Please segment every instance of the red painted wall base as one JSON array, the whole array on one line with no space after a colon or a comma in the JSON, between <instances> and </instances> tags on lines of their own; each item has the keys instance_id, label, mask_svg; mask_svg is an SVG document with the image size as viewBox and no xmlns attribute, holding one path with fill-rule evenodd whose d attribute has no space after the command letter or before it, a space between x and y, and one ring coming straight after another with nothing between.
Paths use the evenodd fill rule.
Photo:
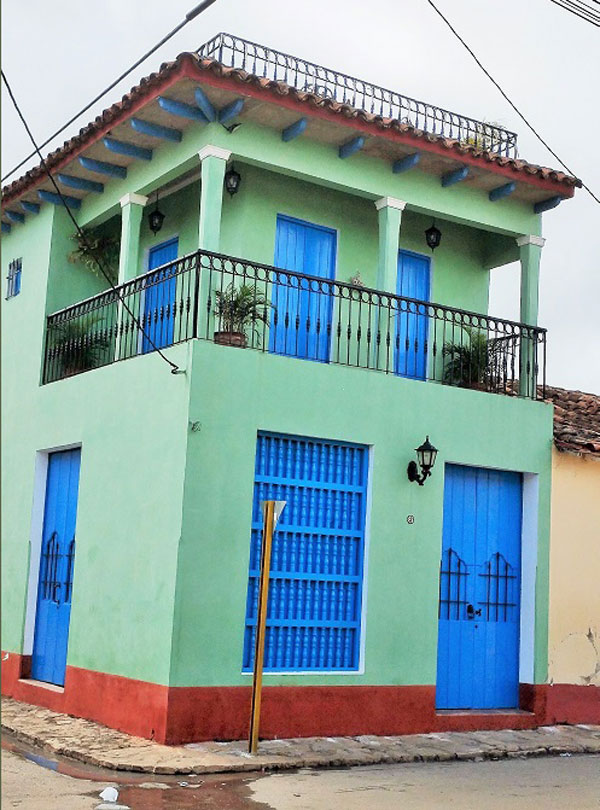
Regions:
<instances>
[{"instance_id":1,"label":"red painted wall base","mask_svg":"<svg viewBox=\"0 0 600 810\"><path fill-rule=\"evenodd\" d=\"M521 712L435 712L435 686L356 686L266 687L263 693L261 736L265 738L310 736L391 735L433 732L529 728L552 723L600 723L600 688L592 686L522 684L520 690ZM195 741L240 739L247 737L250 706L250 687L168 687L68 666L64 690L48 687L23 677L27 672L28 658L10 652L2 663L2 693L19 700L99 722L112 728L167 744L179 744Z\"/></svg>"}]
</instances>

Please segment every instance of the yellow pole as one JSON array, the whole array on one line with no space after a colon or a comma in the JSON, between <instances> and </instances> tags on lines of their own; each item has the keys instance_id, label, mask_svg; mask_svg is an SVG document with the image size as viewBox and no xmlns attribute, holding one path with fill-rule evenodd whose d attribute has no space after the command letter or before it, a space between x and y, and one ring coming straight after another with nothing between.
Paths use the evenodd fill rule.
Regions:
<instances>
[{"instance_id":1,"label":"yellow pole","mask_svg":"<svg viewBox=\"0 0 600 810\"><path fill-rule=\"evenodd\" d=\"M263 538L261 554L260 575L254 665L249 742L249 754L256 754L258 743L264 656L267 610L271 552L275 517L275 501L270 500L263 503Z\"/></svg>"}]
</instances>

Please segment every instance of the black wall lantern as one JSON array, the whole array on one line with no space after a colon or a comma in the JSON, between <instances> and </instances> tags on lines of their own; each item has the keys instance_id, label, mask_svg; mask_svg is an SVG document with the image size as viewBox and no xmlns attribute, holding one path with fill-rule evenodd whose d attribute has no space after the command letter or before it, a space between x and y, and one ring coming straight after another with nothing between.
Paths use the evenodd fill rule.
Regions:
<instances>
[{"instance_id":1,"label":"black wall lantern","mask_svg":"<svg viewBox=\"0 0 600 810\"><path fill-rule=\"evenodd\" d=\"M158 208L158 190L156 193L156 206L154 210L150 213L148 218L149 226L152 232L156 235L162 228L165 216Z\"/></svg>"},{"instance_id":2,"label":"black wall lantern","mask_svg":"<svg viewBox=\"0 0 600 810\"><path fill-rule=\"evenodd\" d=\"M407 470L409 481L416 482L420 485L423 485L425 480L430 475L435 462L438 450L429 442L429 436L427 436L425 442L416 449L418 465L414 460L409 463ZM419 474L419 467L422 472Z\"/></svg>"},{"instance_id":3,"label":"black wall lantern","mask_svg":"<svg viewBox=\"0 0 600 810\"><path fill-rule=\"evenodd\" d=\"M224 178L225 187L228 193L232 196L238 192L241 181L241 175L237 172L232 164L230 168L226 172Z\"/></svg>"},{"instance_id":4,"label":"black wall lantern","mask_svg":"<svg viewBox=\"0 0 600 810\"><path fill-rule=\"evenodd\" d=\"M425 232L426 240L427 244L432 251L436 249L440 244L442 235L440 230L436 227L434 222Z\"/></svg>"}]
</instances>

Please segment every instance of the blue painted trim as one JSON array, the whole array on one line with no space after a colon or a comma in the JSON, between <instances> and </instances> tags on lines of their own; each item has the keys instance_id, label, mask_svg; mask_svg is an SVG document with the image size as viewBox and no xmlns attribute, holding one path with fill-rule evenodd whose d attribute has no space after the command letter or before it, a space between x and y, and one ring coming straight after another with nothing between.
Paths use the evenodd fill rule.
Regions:
<instances>
[{"instance_id":1,"label":"blue painted trim","mask_svg":"<svg viewBox=\"0 0 600 810\"><path fill-rule=\"evenodd\" d=\"M10 233L11 231L11 225L2 221L1 224L1 232L4 233Z\"/></svg>"},{"instance_id":2,"label":"blue painted trim","mask_svg":"<svg viewBox=\"0 0 600 810\"><path fill-rule=\"evenodd\" d=\"M535 203L533 208L535 213L539 214L552 209L558 206L562 202L564 198L562 196L558 195L539 202Z\"/></svg>"},{"instance_id":3,"label":"blue painted trim","mask_svg":"<svg viewBox=\"0 0 600 810\"><path fill-rule=\"evenodd\" d=\"M490 201L494 202L508 196L514 192L516 188L516 182L509 182L490 191L488 196Z\"/></svg>"},{"instance_id":4,"label":"blue painted trim","mask_svg":"<svg viewBox=\"0 0 600 810\"><path fill-rule=\"evenodd\" d=\"M158 102L160 107L170 114L189 119L200 121L205 123L209 120L200 109L191 105L164 97L159 97Z\"/></svg>"},{"instance_id":5,"label":"blue painted trim","mask_svg":"<svg viewBox=\"0 0 600 810\"><path fill-rule=\"evenodd\" d=\"M44 190L39 190L38 195L41 200L52 203L56 205L63 205L63 200L59 194ZM75 209L79 209L81 204L81 199L71 197L66 195L62 195L68 207Z\"/></svg>"},{"instance_id":6,"label":"blue painted trim","mask_svg":"<svg viewBox=\"0 0 600 810\"><path fill-rule=\"evenodd\" d=\"M223 124L233 119L239 115L243 109L245 102L242 98L235 100L221 109L218 114L218 121Z\"/></svg>"},{"instance_id":7,"label":"blue painted trim","mask_svg":"<svg viewBox=\"0 0 600 810\"><path fill-rule=\"evenodd\" d=\"M286 142L290 141L302 134L305 130L307 126L307 118L302 118L300 119L283 130L281 136L283 141Z\"/></svg>"},{"instance_id":8,"label":"blue painted trim","mask_svg":"<svg viewBox=\"0 0 600 810\"><path fill-rule=\"evenodd\" d=\"M110 151L115 153L149 161L152 159L152 150L129 143L116 140L112 138L105 137L102 139L105 147Z\"/></svg>"},{"instance_id":9,"label":"blue painted trim","mask_svg":"<svg viewBox=\"0 0 600 810\"><path fill-rule=\"evenodd\" d=\"M79 157L78 159L81 166L90 171L124 179L127 177L127 168L118 165L83 157Z\"/></svg>"},{"instance_id":10,"label":"blue painted trim","mask_svg":"<svg viewBox=\"0 0 600 810\"><path fill-rule=\"evenodd\" d=\"M38 214L40 210L40 205L36 203L30 202L23 199L20 203L23 209L29 213Z\"/></svg>"},{"instance_id":11,"label":"blue painted trim","mask_svg":"<svg viewBox=\"0 0 600 810\"><path fill-rule=\"evenodd\" d=\"M420 162L421 156L419 152L415 153L407 156L394 162L392 169L394 173L401 173L405 171L409 170L413 168Z\"/></svg>"},{"instance_id":12,"label":"blue painted trim","mask_svg":"<svg viewBox=\"0 0 600 810\"><path fill-rule=\"evenodd\" d=\"M467 167L463 167L456 170L450 172L443 175L441 181L441 185L444 187L448 187L453 185L466 179L469 173L469 169Z\"/></svg>"},{"instance_id":13,"label":"blue painted trim","mask_svg":"<svg viewBox=\"0 0 600 810\"><path fill-rule=\"evenodd\" d=\"M343 159L348 157L352 155L358 151L363 147L365 140L364 136L359 136L341 145L338 152L339 157Z\"/></svg>"},{"instance_id":14,"label":"blue painted trim","mask_svg":"<svg viewBox=\"0 0 600 810\"><path fill-rule=\"evenodd\" d=\"M132 118L129 123L135 131L153 137L179 142L182 140L182 132L179 130L163 126L136 118Z\"/></svg>"},{"instance_id":15,"label":"blue painted trim","mask_svg":"<svg viewBox=\"0 0 600 810\"><path fill-rule=\"evenodd\" d=\"M12 222L22 224L25 220L25 216L19 212L11 211L13 210L6 210L5 213L6 215Z\"/></svg>"},{"instance_id":16,"label":"blue painted trim","mask_svg":"<svg viewBox=\"0 0 600 810\"><path fill-rule=\"evenodd\" d=\"M101 183L83 178L63 174L59 173L57 176L59 181L66 186L80 190L87 191L92 191L98 193L103 193L105 187Z\"/></svg>"},{"instance_id":17,"label":"blue painted trim","mask_svg":"<svg viewBox=\"0 0 600 810\"><path fill-rule=\"evenodd\" d=\"M217 120L217 113L214 107L200 86L195 89L195 96L196 102L208 122L213 122Z\"/></svg>"}]
</instances>

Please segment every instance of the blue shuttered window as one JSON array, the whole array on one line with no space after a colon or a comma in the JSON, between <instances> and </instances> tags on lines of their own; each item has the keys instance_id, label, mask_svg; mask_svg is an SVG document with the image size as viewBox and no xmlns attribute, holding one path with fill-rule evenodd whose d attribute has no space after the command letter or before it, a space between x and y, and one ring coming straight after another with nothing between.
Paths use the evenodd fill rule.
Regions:
<instances>
[{"instance_id":1,"label":"blue shuttered window","mask_svg":"<svg viewBox=\"0 0 600 810\"><path fill-rule=\"evenodd\" d=\"M20 293L21 285L22 259L18 258L10 262L7 278L7 286L6 299L14 297Z\"/></svg>"},{"instance_id":2,"label":"blue shuttered window","mask_svg":"<svg viewBox=\"0 0 600 810\"><path fill-rule=\"evenodd\" d=\"M258 437L257 446L243 667L246 672L253 667L262 527L261 501L267 499L286 500L286 504L273 540L265 654L265 671L355 671L359 665L363 567L368 465L368 449L363 446L299 437L262 433Z\"/></svg>"}]
</instances>

